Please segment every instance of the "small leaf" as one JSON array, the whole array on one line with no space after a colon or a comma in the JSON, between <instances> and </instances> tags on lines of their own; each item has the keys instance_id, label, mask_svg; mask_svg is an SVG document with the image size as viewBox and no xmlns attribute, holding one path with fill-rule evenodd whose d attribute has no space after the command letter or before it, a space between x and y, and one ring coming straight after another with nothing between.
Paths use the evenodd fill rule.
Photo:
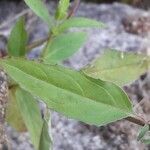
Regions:
<instances>
[{"instance_id":1,"label":"small leaf","mask_svg":"<svg viewBox=\"0 0 150 150\"><path fill-rule=\"evenodd\" d=\"M150 139L143 139L141 140L144 144L149 145L150 143Z\"/></svg>"},{"instance_id":2,"label":"small leaf","mask_svg":"<svg viewBox=\"0 0 150 150\"><path fill-rule=\"evenodd\" d=\"M30 134L31 140L36 149L38 149L40 140L40 136L42 128L43 122L42 120L40 111L37 103L33 97L27 92L21 89L22 88L17 88L16 91L16 96L19 107L21 110L21 114L23 118L27 128Z\"/></svg>"},{"instance_id":3,"label":"small leaf","mask_svg":"<svg viewBox=\"0 0 150 150\"><path fill-rule=\"evenodd\" d=\"M70 0L60 0L59 3L58 7L56 11L55 18L56 16L56 19L60 20L66 18L67 14L67 12L70 2Z\"/></svg>"},{"instance_id":4,"label":"small leaf","mask_svg":"<svg viewBox=\"0 0 150 150\"><path fill-rule=\"evenodd\" d=\"M85 33L77 32L78 33L73 33L63 34L57 37L51 41L49 43L46 49L47 54L46 52L45 54L44 61L47 63L54 62L58 62L64 60L69 57L73 55L85 42L87 38L86 39L86 35Z\"/></svg>"},{"instance_id":5,"label":"small leaf","mask_svg":"<svg viewBox=\"0 0 150 150\"><path fill-rule=\"evenodd\" d=\"M52 25L53 20L51 16L49 15L49 11L48 10L44 4L45 3L41 1L43 0L24 0L27 5L32 9L34 13L38 16L50 26Z\"/></svg>"},{"instance_id":6,"label":"small leaf","mask_svg":"<svg viewBox=\"0 0 150 150\"><path fill-rule=\"evenodd\" d=\"M139 133L138 136L137 140L139 141L139 140L143 139L143 138L147 132L148 132L150 128L149 129L149 125L146 124L145 126L141 128Z\"/></svg>"},{"instance_id":7,"label":"small leaf","mask_svg":"<svg viewBox=\"0 0 150 150\"><path fill-rule=\"evenodd\" d=\"M80 17L75 17L71 18L68 18L70 19L66 20L58 26L57 27L53 29L54 34L56 34L64 32L64 31L69 29L72 28L102 28L106 26L102 23L103 22L93 20L91 19Z\"/></svg>"},{"instance_id":8,"label":"small leaf","mask_svg":"<svg viewBox=\"0 0 150 150\"><path fill-rule=\"evenodd\" d=\"M9 89L9 99L6 111L6 120L8 123L10 125L17 130L17 131L22 132L26 131L26 127L24 121L22 117L20 108L18 106L16 99L15 92L16 92L14 88L13 87L10 91Z\"/></svg>"},{"instance_id":9,"label":"small leaf","mask_svg":"<svg viewBox=\"0 0 150 150\"><path fill-rule=\"evenodd\" d=\"M103 55L99 57L89 66L88 66L84 69L83 70L87 75L97 79L101 79L106 81L110 81L115 83L120 86L122 86L131 82L135 80L141 75L147 71L149 67L148 66L150 63L150 58L144 55L141 55L127 52L123 52L112 50L106 50Z\"/></svg>"},{"instance_id":10,"label":"small leaf","mask_svg":"<svg viewBox=\"0 0 150 150\"><path fill-rule=\"evenodd\" d=\"M101 125L105 125L112 122L116 121L131 115L132 113L132 106L129 99L122 89L115 85L115 84L94 79L86 76L82 73L65 68L60 66L52 65L47 65L27 60L14 58L8 58L4 60L1 60L1 64L5 69L9 76L17 82L22 88L31 93L35 96L37 96L42 99L46 103L48 107L65 115L72 118L91 124L100 126Z\"/></svg>"},{"instance_id":11,"label":"small leaf","mask_svg":"<svg viewBox=\"0 0 150 150\"><path fill-rule=\"evenodd\" d=\"M44 119L42 130L40 138L39 150L52 150L52 143L49 133L48 128L49 130L48 124L48 120Z\"/></svg>"},{"instance_id":12,"label":"small leaf","mask_svg":"<svg viewBox=\"0 0 150 150\"><path fill-rule=\"evenodd\" d=\"M25 22L23 17L21 17L17 22L13 28L11 32L10 36L8 40L8 46L7 44L8 50L9 55L14 56L24 56L26 52L26 46L28 38L28 37L25 27Z\"/></svg>"}]
</instances>

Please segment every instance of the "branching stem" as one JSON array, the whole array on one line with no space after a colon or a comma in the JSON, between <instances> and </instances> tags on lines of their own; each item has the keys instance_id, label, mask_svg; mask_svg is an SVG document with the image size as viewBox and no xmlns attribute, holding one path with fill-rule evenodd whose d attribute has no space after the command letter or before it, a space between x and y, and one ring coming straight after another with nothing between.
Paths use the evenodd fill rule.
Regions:
<instances>
[{"instance_id":1,"label":"branching stem","mask_svg":"<svg viewBox=\"0 0 150 150\"><path fill-rule=\"evenodd\" d=\"M74 4L67 17L67 19L68 19L73 16L74 16L74 15L76 12L79 6L80 2L80 0L75 0Z\"/></svg>"},{"instance_id":2,"label":"branching stem","mask_svg":"<svg viewBox=\"0 0 150 150\"><path fill-rule=\"evenodd\" d=\"M51 34L50 35L50 36L39 40L32 43L26 47L27 51L31 51L32 49L37 47L50 40ZM68 19L73 16L76 12L79 6L80 2L80 0L75 0L74 4L67 17L67 19Z\"/></svg>"},{"instance_id":3,"label":"branching stem","mask_svg":"<svg viewBox=\"0 0 150 150\"><path fill-rule=\"evenodd\" d=\"M37 47L41 45L46 42L48 42L46 45L44 50L41 56L42 57L43 57L46 51L46 49L48 45L49 41L50 42L52 35L52 33L51 33L48 35L50 36L39 40L32 43L26 47L27 49L27 51L33 50L32 49ZM138 125L143 126L146 124L149 124L149 122L147 122L143 119L137 116L130 116L124 119L129 120L127 121L131 122ZM75 0L73 6L68 14L67 19L68 19L73 16L74 16L74 15L76 12L79 6L80 2L80 0Z\"/></svg>"},{"instance_id":4,"label":"branching stem","mask_svg":"<svg viewBox=\"0 0 150 150\"><path fill-rule=\"evenodd\" d=\"M47 37L36 41L32 43L26 47L27 51L31 51L32 49L42 45L43 44L50 38Z\"/></svg>"}]
</instances>

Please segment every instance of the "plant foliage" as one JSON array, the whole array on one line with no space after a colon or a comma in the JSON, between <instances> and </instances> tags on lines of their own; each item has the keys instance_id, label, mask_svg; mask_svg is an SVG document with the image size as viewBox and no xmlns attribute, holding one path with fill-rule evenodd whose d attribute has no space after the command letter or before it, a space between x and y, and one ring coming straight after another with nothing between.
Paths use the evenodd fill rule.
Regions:
<instances>
[{"instance_id":1,"label":"plant foliage","mask_svg":"<svg viewBox=\"0 0 150 150\"><path fill-rule=\"evenodd\" d=\"M103 55L98 58L90 65L80 71L76 71L59 65L59 63L73 55L79 48L83 46L86 41L87 37L86 33L82 32L69 32L69 29L74 28L102 28L106 25L98 21L82 17L76 17L68 16L69 0L60 0L54 18L49 12L42 0L24 0L26 4L30 7L35 14L48 24L50 31L49 36L38 60L30 60L26 58L27 50L28 35L25 26L25 21L23 17L19 19L11 31L7 46L8 52L8 56L0 59L0 65L7 73L10 79L9 98L6 114L6 118L7 122L19 131L29 131L31 140L36 150L47 150L52 149L52 140L51 135L49 132L50 114L48 113L41 114L38 103L39 98L45 103L47 108L60 113L68 117L93 125L101 126L121 119L130 117L131 118L135 116L135 115L132 109L132 103L124 91L119 87L129 83L135 80L149 68L149 57L147 56L130 53L111 50L106 50ZM149 139L143 138L149 130L149 124L147 123L141 130L137 139L149 144Z\"/></svg>"},{"instance_id":2,"label":"plant foliage","mask_svg":"<svg viewBox=\"0 0 150 150\"><path fill-rule=\"evenodd\" d=\"M131 83L133 81L139 77L139 75L141 75L145 73L149 68L150 62L150 57L129 52L122 52L114 50L106 50L103 55L99 57L89 66L88 66L82 70L86 73L86 74L94 78L100 79L113 82L120 86Z\"/></svg>"}]
</instances>

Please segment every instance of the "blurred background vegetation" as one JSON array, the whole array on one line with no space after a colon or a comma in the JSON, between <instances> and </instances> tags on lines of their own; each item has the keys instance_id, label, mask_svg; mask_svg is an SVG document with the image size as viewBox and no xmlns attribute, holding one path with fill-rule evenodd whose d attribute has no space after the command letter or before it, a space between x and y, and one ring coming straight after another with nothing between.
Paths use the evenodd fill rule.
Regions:
<instances>
[{"instance_id":1,"label":"blurred background vegetation","mask_svg":"<svg viewBox=\"0 0 150 150\"><path fill-rule=\"evenodd\" d=\"M150 8L150 0L80 0L83 1L89 2L100 3L108 3L119 2L128 4L142 8L146 9L149 8ZM14 1L19 2L24 0L2 0L5 1ZM59 1L57 0L52 0L55 1ZM51 1L49 0L48 0L46 1ZM74 1L72 0L71 0L69 1Z\"/></svg>"},{"instance_id":2,"label":"blurred background vegetation","mask_svg":"<svg viewBox=\"0 0 150 150\"><path fill-rule=\"evenodd\" d=\"M150 0L83 0L87 2L103 3L108 3L119 2L128 4L139 7L146 8L150 8Z\"/></svg>"}]
</instances>

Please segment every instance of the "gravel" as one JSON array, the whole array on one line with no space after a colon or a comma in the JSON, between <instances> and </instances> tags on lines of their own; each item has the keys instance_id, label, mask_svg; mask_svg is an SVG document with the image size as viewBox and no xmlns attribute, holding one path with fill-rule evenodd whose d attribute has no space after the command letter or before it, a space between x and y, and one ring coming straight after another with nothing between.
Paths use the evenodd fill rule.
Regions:
<instances>
[{"instance_id":1,"label":"gravel","mask_svg":"<svg viewBox=\"0 0 150 150\"><path fill-rule=\"evenodd\" d=\"M101 21L105 23L107 27L105 29L101 29L83 30L88 33L89 37L87 43L73 56L69 59L63 62L64 65L78 70L90 63L93 59L102 53L105 49L110 48L125 51L131 51L141 53L146 53L150 46L148 45L149 35L142 36L126 32L126 31L122 23L123 19L130 17L135 18L138 16L144 17L142 16L150 17L148 11L138 9L125 5L117 3L111 4L101 4L101 5L89 3L81 3L77 16L83 16L87 17ZM138 126L132 124L125 121L119 121L110 125L104 127L100 127L90 126L86 124L67 118L53 111L52 116L52 131L54 143L54 150L148 150L149 148L136 140ZM149 94L150 90L149 82L149 75L146 75L143 80L139 80L129 86L125 87L125 89L133 100L134 105L143 98L145 97L150 100ZM14 131L11 127L7 127L8 136L13 150L32 150L32 146L29 141L29 137L28 133L20 134ZM0 22L9 19L13 16L20 11L25 8L23 4L17 5L13 3L0 3L0 14L8 14L5 16L1 15ZM30 41L32 41L36 38L46 36L48 29L44 23L36 19L32 19L28 23L33 23L31 28L29 26L31 34L30 37ZM0 32L7 38L8 34L10 30L10 26L4 28L0 28ZM37 57L39 53L40 47L29 54L29 57ZM55 7L54 3L50 2L47 5L52 13ZM146 110L144 113L148 112L150 110ZM31 13L28 17L32 17ZM143 112L142 108L139 110ZM10 11L7 9L10 8Z\"/></svg>"}]
</instances>

